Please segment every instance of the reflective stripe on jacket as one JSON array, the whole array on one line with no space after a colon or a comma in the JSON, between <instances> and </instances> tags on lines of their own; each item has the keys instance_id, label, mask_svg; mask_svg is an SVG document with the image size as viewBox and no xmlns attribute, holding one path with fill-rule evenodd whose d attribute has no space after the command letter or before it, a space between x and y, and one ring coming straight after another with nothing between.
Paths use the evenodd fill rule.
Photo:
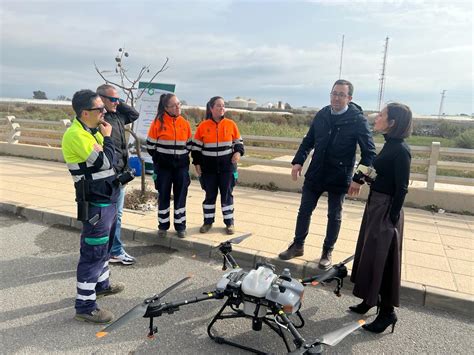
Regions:
<instances>
[{"instance_id":1,"label":"reflective stripe on jacket","mask_svg":"<svg viewBox=\"0 0 474 355\"><path fill-rule=\"evenodd\" d=\"M157 117L151 124L149 129L146 143L148 153L152 156L154 164L158 167L163 167L168 168L189 166L189 153L191 149L191 128L189 122L181 116L173 117L165 112L163 115L163 125Z\"/></svg>"},{"instance_id":2,"label":"reflective stripe on jacket","mask_svg":"<svg viewBox=\"0 0 474 355\"><path fill-rule=\"evenodd\" d=\"M92 130L85 126L76 117L65 133L62 140L62 150L64 159L71 174L76 188L76 195L82 197L83 191L77 191L79 183L83 178L86 182L86 189L85 193L87 201L105 203L115 202L117 198L118 188L115 171L113 167L115 155L113 140L109 137L103 137L98 130ZM101 145L104 150L97 152L94 148L95 143Z\"/></svg>"},{"instance_id":3,"label":"reflective stripe on jacket","mask_svg":"<svg viewBox=\"0 0 474 355\"><path fill-rule=\"evenodd\" d=\"M227 118L223 118L218 123L211 119L207 119L200 123L194 136L192 150L193 164L200 165L203 172L223 172L233 171L234 167L231 161L232 155L237 152L244 156L244 145L237 126L235 122Z\"/></svg>"}]
</instances>

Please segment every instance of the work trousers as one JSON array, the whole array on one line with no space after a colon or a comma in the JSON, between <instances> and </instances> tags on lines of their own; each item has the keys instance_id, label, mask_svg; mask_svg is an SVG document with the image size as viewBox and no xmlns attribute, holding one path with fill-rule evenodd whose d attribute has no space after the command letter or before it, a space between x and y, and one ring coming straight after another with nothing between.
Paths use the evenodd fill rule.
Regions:
<instances>
[{"instance_id":1,"label":"work trousers","mask_svg":"<svg viewBox=\"0 0 474 355\"><path fill-rule=\"evenodd\" d=\"M80 244L80 256L77 268L77 294L75 304L76 313L80 314L89 313L97 309L96 298L96 291L100 291L109 288L109 270L108 263L109 255L108 251L109 237L115 233L116 209L116 205L112 204L104 206L100 206L89 203L89 221L83 222Z\"/></svg>"},{"instance_id":2,"label":"work trousers","mask_svg":"<svg viewBox=\"0 0 474 355\"><path fill-rule=\"evenodd\" d=\"M160 168L159 171L155 171L157 177L155 181L155 187L158 192L158 220L159 224L158 228L161 230L168 230L170 227L170 209L171 189L173 189L174 209L174 227L176 231L184 231L186 228L186 202L188 190L190 184L189 167L184 168L164 169Z\"/></svg>"},{"instance_id":3,"label":"work trousers","mask_svg":"<svg viewBox=\"0 0 474 355\"><path fill-rule=\"evenodd\" d=\"M298 245L303 245L308 234L312 214L317 205L319 199L325 190L315 189L308 184L304 184L302 193L301 202L297 218L294 242ZM342 206L344 201L345 193L340 193L328 192L328 207L326 235L323 245L323 249L332 251L337 240L340 229L342 217Z\"/></svg>"},{"instance_id":4,"label":"work trousers","mask_svg":"<svg viewBox=\"0 0 474 355\"><path fill-rule=\"evenodd\" d=\"M234 173L232 172L208 173L202 173L201 178L201 185L205 192L205 199L203 203L204 224L212 224L215 220L215 214L217 195L220 191L221 199L221 208L225 225L229 226L234 224L234 210L232 190L235 185L235 180Z\"/></svg>"}]
</instances>

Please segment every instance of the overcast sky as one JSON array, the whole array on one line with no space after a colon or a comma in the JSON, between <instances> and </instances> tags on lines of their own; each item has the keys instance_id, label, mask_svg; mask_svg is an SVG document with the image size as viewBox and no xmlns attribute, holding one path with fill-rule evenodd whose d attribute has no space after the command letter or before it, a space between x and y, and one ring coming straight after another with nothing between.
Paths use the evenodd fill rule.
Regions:
<instances>
[{"instance_id":1,"label":"overcast sky","mask_svg":"<svg viewBox=\"0 0 474 355\"><path fill-rule=\"evenodd\" d=\"M442 90L447 90L443 110L448 114L473 113L473 80L472 61L473 14L471 1L337 1L300 1L296 0L274 1L202 1L120 0L84 1L0 0L1 44L1 97L31 98L33 90L44 90L50 99L62 95L71 97L75 91L84 88L95 89L101 81L94 69L94 60L101 69L114 69L114 59L118 48L124 46L130 54L127 64L132 78L143 64L149 64L157 70L169 56L169 69L157 78L156 82L175 83L177 96L191 104L203 105L211 96L220 95L228 99L238 96L255 99L259 103L282 101L292 105L321 107L328 104L331 86L338 77L342 35L345 35L342 77L353 82L355 89L353 100L367 109L376 109L385 38L389 38L384 101L398 101L408 104L416 113L425 114L438 113Z\"/></svg>"}]
</instances>

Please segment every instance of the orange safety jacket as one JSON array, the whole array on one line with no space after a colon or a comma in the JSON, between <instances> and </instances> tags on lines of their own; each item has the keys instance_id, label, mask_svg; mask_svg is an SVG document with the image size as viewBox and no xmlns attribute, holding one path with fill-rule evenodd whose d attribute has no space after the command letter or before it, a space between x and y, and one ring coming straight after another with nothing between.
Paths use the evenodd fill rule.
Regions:
<instances>
[{"instance_id":1,"label":"orange safety jacket","mask_svg":"<svg viewBox=\"0 0 474 355\"><path fill-rule=\"evenodd\" d=\"M189 152L191 151L192 139L191 128L189 122L183 116L173 117L165 112L163 115L163 125L157 117L152 123L149 129L146 143L148 152L151 156L154 164L156 168L180 168L189 166Z\"/></svg>"},{"instance_id":2,"label":"orange safety jacket","mask_svg":"<svg viewBox=\"0 0 474 355\"><path fill-rule=\"evenodd\" d=\"M212 119L206 119L200 123L194 136L192 149L193 165L200 165L203 172L213 173L234 171L234 167L231 161L232 156L235 152L239 152L243 157L244 153L244 145L237 126L235 122L228 118L223 118L218 123Z\"/></svg>"}]
</instances>

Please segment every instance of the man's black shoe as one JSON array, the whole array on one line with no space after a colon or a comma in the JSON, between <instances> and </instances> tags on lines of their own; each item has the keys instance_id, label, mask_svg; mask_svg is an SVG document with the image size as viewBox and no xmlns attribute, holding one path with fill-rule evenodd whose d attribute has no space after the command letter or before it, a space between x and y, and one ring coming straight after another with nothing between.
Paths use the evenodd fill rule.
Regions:
<instances>
[{"instance_id":1,"label":"man's black shoe","mask_svg":"<svg viewBox=\"0 0 474 355\"><path fill-rule=\"evenodd\" d=\"M304 247L303 245L299 245L294 242L292 242L286 251L283 252L279 254L279 258L283 260L289 260L296 257L303 256L304 254Z\"/></svg>"}]
</instances>

